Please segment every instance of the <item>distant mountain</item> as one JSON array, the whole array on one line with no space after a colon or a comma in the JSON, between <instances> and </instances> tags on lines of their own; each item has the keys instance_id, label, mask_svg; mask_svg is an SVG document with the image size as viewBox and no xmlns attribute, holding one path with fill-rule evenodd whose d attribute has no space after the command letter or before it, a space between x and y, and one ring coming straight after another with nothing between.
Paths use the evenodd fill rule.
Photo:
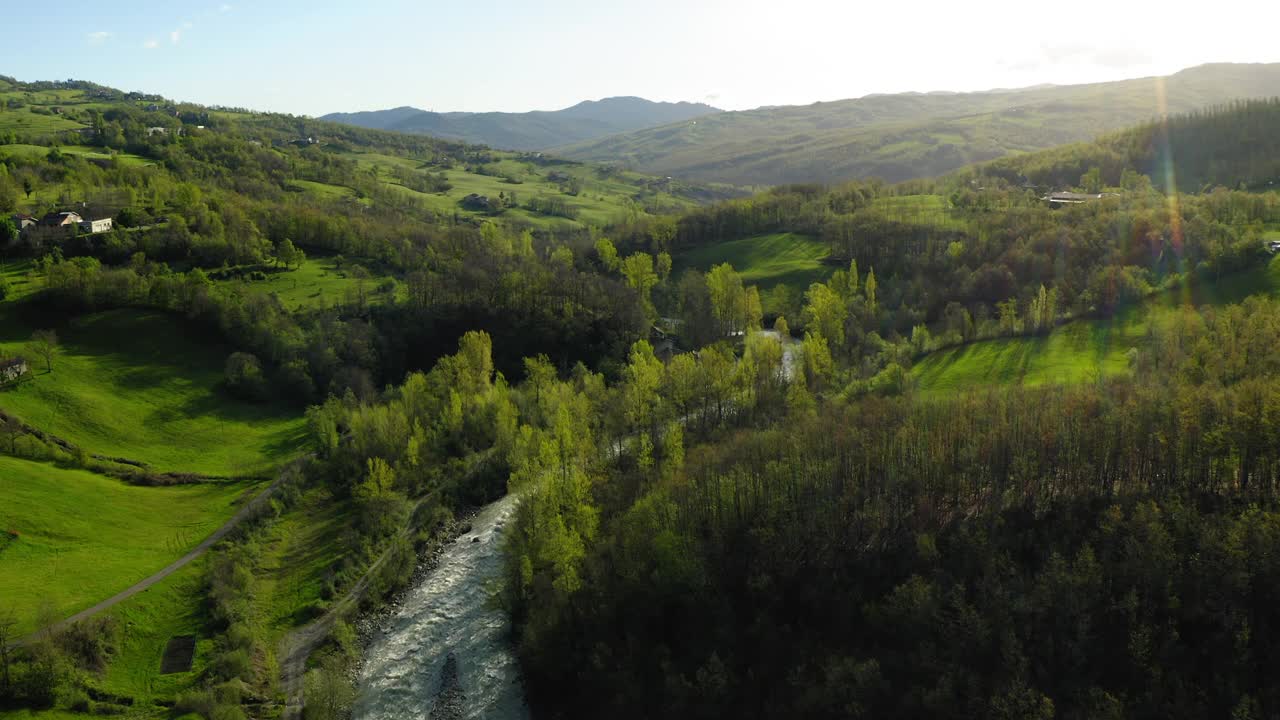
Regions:
<instances>
[{"instance_id":1,"label":"distant mountain","mask_svg":"<svg viewBox=\"0 0 1280 720\"><path fill-rule=\"evenodd\" d=\"M1280 64L1216 64L1196 67L1165 77L1071 86L1043 85L1020 89L956 94L916 93L870 96L858 99L723 113L556 148L557 153L579 160L620 161L641 172L740 185L770 185L804 182L833 182L874 176L893 181L941 175L963 166L1012 154L1094 139L1100 134L1151 120L1163 112L1180 113L1237 99L1280 96Z\"/></svg>"},{"instance_id":2,"label":"distant mountain","mask_svg":"<svg viewBox=\"0 0 1280 720\"><path fill-rule=\"evenodd\" d=\"M328 114L319 119L375 129L430 135L511 150L539 150L714 114L722 111L706 104L682 102L655 102L636 97L616 97L595 101L586 101L558 111L464 113L460 112L439 113L408 107L376 111Z\"/></svg>"}]
</instances>

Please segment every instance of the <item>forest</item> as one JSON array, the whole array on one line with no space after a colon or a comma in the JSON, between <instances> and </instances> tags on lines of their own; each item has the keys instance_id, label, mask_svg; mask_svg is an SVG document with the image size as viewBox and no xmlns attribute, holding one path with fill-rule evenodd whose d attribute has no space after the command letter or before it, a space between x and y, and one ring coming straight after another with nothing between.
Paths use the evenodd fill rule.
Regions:
<instances>
[{"instance_id":1,"label":"forest","mask_svg":"<svg viewBox=\"0 0 1280 720\"><path fill-rule=\"evenodd\" d=\"M1276 102L1237 103L1077 145L980 165L934 180L781 186L755 196L694 205L712 191L644 178L611 196L614 171L499 154L486 148L274 115L179 104L87 84L26 84L20 92L82 93L98 103L63 113L83 129L1 139L0 224L0 326L8 333L48 319L87 347L84 319L132 319L145 328L183 327L223 369L213 391L182 406L231 425L232 408L292 413L297 436L273 446L275 464L265 474L161 473L132 457L91 451L92 432L70 440L2 414L0 451L52 473L91 471L133 485L248 483L260 506L183 579L200 638L195 668L175 684L113 676L138 643L131 616L105 615L55 631L56 617L20 618L35 633L21 652L3 654L0 706L229 719L294 713L325 720L350 713L363 646L358 623L413 581L420 562L469 531L469 511L511 493L518 497L491 603L509 617L528 708L539 717L1272 717L1280 713L1272 637L1280 579L1280 300L1249 284L1273 272L1268 243L1280 228L1276 172L1252 151L1276 143ZM1119 320L1172 294L1176 303L1123 346L1124 368L1082 380L920 392L911 370L943 350L1002 339L1027 346L1068 329ZM759 288L729 262L676 269L681 254L774 233L802 234L826 247L821 280ZM46 365L34 382L53 386L82 363L42 327L22 349ZM57 231L15 222L67 207L115 221L110 232ZM480 212L444 196L459 182L503 183L502 201ZM530 204L543 216L592 196L617 212L531 220L515 211ZM1044 194L1068 188L1094 194L1094 200L1054 209ZM506 206L526 181L560 188L551 205L532 192ZM327 622L298 664L295 651L314 622ZM19 384L0 395L6 409L33 388ZM297 277L321 278L334 292L298 288Z\"/></svg>"}]
</instances>

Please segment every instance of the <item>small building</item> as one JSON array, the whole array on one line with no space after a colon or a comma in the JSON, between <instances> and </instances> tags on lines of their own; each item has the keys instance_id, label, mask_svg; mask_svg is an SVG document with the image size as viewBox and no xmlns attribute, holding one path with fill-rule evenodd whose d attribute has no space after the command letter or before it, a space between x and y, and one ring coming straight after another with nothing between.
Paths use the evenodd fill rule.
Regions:
<instances>
[{"instance_id":1,"label":"small building","mask_svg":"<svg viewBox=\"0 0 1280 720\"><path fill-rule=\"evenodd\" d=\"M103 233L111 231L113 227L113 220L109 218L92 220L81 220L78 225L81 232L93 234Z\"/></svg>"},{"instance_id":2,"label":"small building","mask_svg":"<svg viewBox=\"0 0 1280 720\"><path fill-rule=\"evenodd\" d=\"M25 232L27 229L36 225L37 221L34 216L18 213L11 216L11 219L19 232Z\"/></svg>"},{"instance_id":3,"label":"small building","mask_svg":"<svg viewBox=\"0 0 1280 720\"><path fill-rule=\"evenodd\" d=\"M1280 240L1272 240L1267 243L1267 248L1270 253L1274 254L1280 251Z\"/></svg>"},{"instance_id":4,"label":"small building","mask_svg":"<svg viewBox=\"0 0 1280 720\"><path fill-rule=\"evenodd\" d=\"M24 358L18 357L0 360L0 384L13 383L30 372L28 364Z\"/></svg>"},{"instance_id":5,"label":"small building","mask_svg":"<svg viewBox=\"0 0 1280 720\"><path fill-rule=\"evenodd\" d=\"M168 129L164 127L156 127L148 127L146 131L149 138L155 135L168 136Z\"/></svg>"},{"instance_id":6,"label":"small building","mask_svg":"<svg viewBox=\"0 0 1280 720\"><path fill-rule=\"evenodd\" d=\"M43 228L73 228L78 226L82 221L81 216L77 213L69 211L52 212L45 215L37 222L37 226Z\"/></svg>"},{"instance_id":7,"label":"small building","mask_svg":"<svg viewBox=\"0 0 1280 720\"><path fill-rule=\"evenodd\" d=\"M1065 192L1053 192L1043 197L1042 200L1047 202L1051 208L1056 208L1065 205L1081 204L1094 201L1099 200L1105 197L1114 196L1114 193L1087 193Z\"/></svg>"}]
</instances>

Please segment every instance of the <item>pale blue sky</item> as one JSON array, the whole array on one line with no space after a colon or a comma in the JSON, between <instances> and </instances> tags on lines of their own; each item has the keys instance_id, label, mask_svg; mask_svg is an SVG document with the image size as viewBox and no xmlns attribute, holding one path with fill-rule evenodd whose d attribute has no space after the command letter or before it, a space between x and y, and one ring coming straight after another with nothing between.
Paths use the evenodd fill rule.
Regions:
<instances>
[{"instance_id":1,"label":"pale blue sky","mask_svg":"<svg viewBox=\"0 0 1280 720\"><path fill-rule=\"evenodd\" d=\"M193 101L313 115L407 105L442 111L558 109L582 100L617 95L707 102L729 109L841 99L876 92L985 89L1035 84L1086 82L1158 74L1210 61L1280 62L1280 44L1273 38L1280 4L1261 0L1219 0L1188 11L1169 1L1051 4L1011 0L956 2L952 0L643 0L489 0L371 0L340 2L322 0L58 2L55 22L46 3L4 0L5 42L0 45L0 72L23 80L76 78Z\"/></svg>"}]
</instances>

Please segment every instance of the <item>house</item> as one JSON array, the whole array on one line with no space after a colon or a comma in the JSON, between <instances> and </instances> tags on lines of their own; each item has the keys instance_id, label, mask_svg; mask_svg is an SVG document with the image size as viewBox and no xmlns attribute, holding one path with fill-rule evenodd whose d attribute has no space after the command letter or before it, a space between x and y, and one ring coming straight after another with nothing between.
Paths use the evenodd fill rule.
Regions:
<instances>
[{"instance_id":1,"label":"house","mask_svg":"<svg viewBox=\"0 0 1280 720\"><path fill-rule=\"evenodd\" d=\"M18 357L8 359L0 360L0 384L6 384L16 381L29 373L29 367L27 362L24 358Z\"/></svg>"},{"instance_id":2,"label":"house","mask_svg":"<svg viewBox=\"0 0 1280 720\"><path fill-rule=\"evenodd\" d=\"M37 220L32 216L20 213L18 213L11 216L11 219L19 232L24 232L29 228L37 224Z\"/></svg>"},{"instance_id":3,"label":"house","mask_svg":"<svg viewBox=\"0 0 1280 720\"><path fill-rule=\"evenodd\" d=\"M146 130L148 138L156 135L167 136L168 132L168 129L164 127L150 127Z\"/></svg>"},{"instance_id":4,"label":"house","mask_svg":"<svg viewBox=\"0 0 1280 720\"><path fill-rule=\"evenodd\" d=\"M1051 208L1061 207L1063 205L1080 204L1101 199L1109 195L1102 193L1053 192L1040 199L1047 202Z\"/></svg>"},{"instance_id":5,"label":"house","mask_svg":"<svg viewBox=\"0 0 1280 720\"><path fill-rule=\"evenodd\" d=\"M1280 251L1280 240L1272 240L1267 243L1267 248L1270 253L1274 254Z\"/></svg>"},{"instance_id":6,"label":"house","mask_svg":"<svg viewBox=\"0 0 1280 720\"><path fill-rule=\"evenodd\" d=\"M39 228L73 228L79 225L82 221L81 216L74 212L64 211L62 212L52 212L45 215L36 223Z\"/></svg>"},{"instance_id":7,"label":"house","mask_svg":"<svg viewBox=\"0 0 1280 720\"><path fill-rule=\"evenodd\" d=\"M111 231L113 226L113 220L109 218L92 220L81 220L78 224L80 231L85 233L94 234L103 233Z\"/></svg>"}]
</instances>

